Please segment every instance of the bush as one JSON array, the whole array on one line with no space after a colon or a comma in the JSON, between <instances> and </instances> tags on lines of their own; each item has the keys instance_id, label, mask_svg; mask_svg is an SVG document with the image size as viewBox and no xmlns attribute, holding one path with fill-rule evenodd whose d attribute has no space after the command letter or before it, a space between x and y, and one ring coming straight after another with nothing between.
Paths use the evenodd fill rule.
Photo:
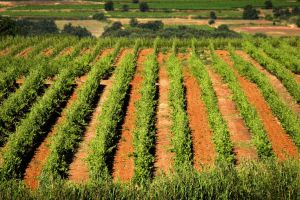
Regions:
<instances>
[{"instance_id":1,"label":"bush","mask_svg":"<svg viewBox=\"0 0 300 200\"><path fill-rule=\"evenodd\" d=\"M17 33L17 29L16 22L12 20L9 18L0 16L0 36L12 35L16 35Z\"/></svg>"},{"instance_id":2,"label":"bush","mask_svg":"<svg viewBox=\"0 0 300 200\"><path fill-rule=\"evenodd\" d=\"M156 31L163 28L164 24L161 21L157 20L155 21L150 21L146 23L140 23L139 22L138 27L144 29L149 29L155 31Z\"/></svg>"},{"instance_id":3,"label":"bush","mask_svg":"<svg viewBox=\"0 0 300 200\"><path fill-rule=\"evenodd\" d=\"M254 36L256 38L267 38L268 36L266 34L262 33L255 33Z\"/></svg>"},{"instance_id":4,"label":"bush","mask_svg":"<svg viewBox=\"0 0 300 200\"><path fill-rule=\"evenodd\" d=\"M139 2L139 0L132 0L132 3L138 4Z\"/></svg>"},{"instance_id":5,"label":"bush","mask_svg":"<svg viewBox=\"0 0 300 200\"><path fill-rule=\"evenodd\" d=\"M59 31L54 21L55 20L34 20L20 19L22 20L17 20L16 23L18 30L18 34L26 36L42 35L49 34L55 34L59 33Z\"/></svg>"},{"instance_id":6,"label":"bush","mask_svg":"<svg viewBox=\"0 0 300 200\"><path fill-rule=\"evenodd\" d=\"M273 4L271 0L266 0L268 1L265 1L264 5L265 3L265 9L272 9L273 8Z\"/></svg>"},{"instance_id":7,"label":"bush","mask_svg":"<svg viewBox=\"0 0 300 200\"><path fill-rule=\"evenodd\" d=\"M139 8L141 12L145 12L149 11L149 7L147 3L146 2L142 2L139 4Z\"/></svg>"},{"instance_id":8,"label":"bush","mask_svg":"<svg viewBox=\"0 0 300 200\"><path fill-rule=\"evenodd\" d=\"M106 15L105 17L104 13L100 13L102 12L94 14L92 18L96 20L102 21L106 20Z\"/></svg>"},{"instance_id":9,"label":"bush","mask_svg":"<svg viewBox=\"0 0 300 200\"><path fill-rule=\"evenodd\" d=\"M252 5L247 5L244 9L243 15L243 19L257 19L259 18L258 13L259 15L259 10L258 12L255 8L254 9Z\"/></svg>"},{"instance_id":10,"label":"bush","mask_svg":"<svg viewBox=\"0 0 300 200\"><path fill-rule=\"evenodd\" d=\"M215 20L214 19L210 19L208 22L209 25L211 25L215 23Z\"/></svg>"},{"instance_id":11,"label":"bush","mask_svg":"<svg viewBox=\"0 0 300 200\"><path fill-rule=\"evenodd\" d=\"M216 13L213 11L211 11L210 14L210 19L214 19L213 20L217 19Z\"/></svg>"},{"instance_id":12,"label":"bush","mask_svg":"<svg viewBox=\"0 0 300 200\"><path fill-rule=\"evenodd\" d=\"M85 27L77 26L73 26L71 25L73 24L69 23L65 25L62 31L63 34L68 34L80 37L80 38L85 37L91 37L92 35Z\"/></svg>"},{"instance_id":13,"label":"bush","mask_svg":"<svg viewBox=\"0 0 300 200\"><path fill-rule=\"evenodd\" d=\"M229 31L229 27L227 25L223 24L219 26L218 25L218 30L221 31Z\"/></svg>"},{"instance_id":14,"label":"bush","mask_svg":"<svg viewBox=\"0 0 300 200\"><path fill-rule=\"evenodd\" d=\"M105 2L104 7L105 10L108 11L113 11L114 9L114 3L111 1L107 1L109 2Z\"/></svg>"},{"instance_id":15,"label":"bush","mask_svg":"<svg viewBox=\"0 0 300 200\"><path fill-rule=\"evenodd\" d=\"M296 22L297 27L300 27L300 18L298 18Z\"/></svg>"},{"instance_id":16,"label":"bush","mask_svg":"<svg viewBox=\"0 0 300 200\"><path fill-rule=\"evenodd\" d=\"M126 4L125 3L122 7L122 11L126 12L129 11L129 6Z\"/></svg>"}]
</instances>

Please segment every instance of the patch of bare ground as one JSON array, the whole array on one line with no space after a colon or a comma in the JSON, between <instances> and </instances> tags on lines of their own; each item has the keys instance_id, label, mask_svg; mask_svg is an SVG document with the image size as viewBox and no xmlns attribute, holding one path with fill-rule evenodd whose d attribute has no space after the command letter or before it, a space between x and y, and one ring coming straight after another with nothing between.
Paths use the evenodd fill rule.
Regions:
<instances>
[{"instance_id":1,"label":"patch of bare ground","mask_svg":"<svg viewBox=\"0 0 300 200\"><path fill-rule=\"evenodd\" d=\"M109 49L105 49L99 52L99 53L95 59L93 63L94 65L98 60L99 62L99 59L108 55L114 51L114 49L112 48L107 48Z\"/></svg>"},{"instance_id":2,"label":"patch of bare ground","mask_svg":"<svg viewBox=\"0 0 300 200\"><path fill-rule=\"evenodd\" d=\"M58 57L70 55L73 51L74 50L73 47L68 47L66 48L59 53Z\"/></svg>"},{"instance_id":3,"label":"patch of bare ground","mask_svg":"<svg viewBox=\"0 0 300 200\"><path fill-rule=\"evenodd\" d=\"M95 137L96 133L97 126L99 125L98 120L98 116L100 116L104 102L106 101L110 91L113 83L114 75L112 75L109 79L105 81L101 81L101 85L105 85L105 88L103 92L100 96L98 102L94 111L92 114L91 119L83 136L83 138L80 144L79 145L78 149L74 156L74 158L69 168L69 180L76 183L81 183L86 182L89 178L89 174L88 167L86 163L86 159L88 155L89 147L89 145L93 138ZM118 63L129 51L123 51L119 52L118 59ZM108 49L102 53L102 57L104 54L108 54L110 50Z\"/></svg>"},{"instance_id":4,"label":"patch of bare ground","mask_svg":"<svg viewBox=\"0 0 300 200\"><path fill-rule=\"evenodd\" d=\"M275 117L260 91L256 85L238 74L237 70L233 66L232 68L236 76L237 77L242 88L250 103L256 110L259 116L262 121L264 126L267 133L268 138L272 146L273 151L279 160L284 160L291 157L295 158L299 158L298 150L296 146L280 124L279 120Z\"/></svg>"},{"instance_id":5,"label":"patch of bare ground","mask_svg":"<svg viewBox=\"0 0 300 200\"><path fill-rule=\"evenodd\" d=\"M65 120L67 112L76 100L77 98L77 94L82 84L78 85L69 99L65 107L62 112L60 117L56 120L55 124L44 140L42 142L35 151L34 155L31 159L25 171L24 176L24 181L27 186L33 190L38 188L39 184L38 176L39 177L41 173L41 172L50 152L49 145L50 147L51 138L56 134L61 123Z\"/></svg>"},{"instance_id":6,"label":"patch of bare ground","mask_svg":"<svg viewBox=\"0 0 300 200\"><path fill-rule=\"evenodd\" d=\"M48 48L46 49L41 53L45 56L48 57L52 55L53 51L53 49L52 48Z\"/></svg>"},{"instance_id":7,"label":"patch of bare ground","mask_svg":"<svg viewBox=\"0 0 300 200\"><path fill-rule=\"evenodd\" d=\"M90 52L91 52L91 48L83 48L80 53L80 56L87 54Z\"/></svg>"},{"instance_id":8,"label":"patch of bare ground","mask_svg":"<svg viewBox=\"0 0 300 200\"><path fill-rule=\"evenodd\" d=\"M29 47L20 52L17 56L22 57L27 57L27 56L32 49L32 47Z\"/></svg>"},{"instance_id":9,"label":"patch of bare ground","mask_svg":"<svg viewBox=\"0 0 300 200\"><path fill-rule=\"evenodd\" d=\"M294 74L295 79L300 85L300 74Z\"/></svg>"},{"instance_id":10,"label":"patch of bare ground","mask_svg":"<svg viewBox=\"0 0 300 200\"><path fill-rule=\"evenodd\" d=\"M299 117L300 115L300 106L294 99L290 94L285 87L278 78L269 72L256 61L253 59L246 53L242 51L236 51L236 53L249 62L254 66L267 77L269 81L275 90L279 95L282 101L286 103Z\"/></svg>"},{"instance_id":11,"label":"patch of bare ground","mask_svg":"<svg viewBox=\"0 0 300 200\"><path fill-rule=\"evenodd\" d=\"M244 160L251 159L257 159L257 154L256 150L253 146L251 140L251 135L247 127L236 106L236 103L232 99L232 93L230 89L227 84L225 84L220 75L216 73L211 69L207 69L211 78L218 100L218 105L221 113L223 117L227 124L230 135L230 137L234 147L234 152L236 156L237 164Z\"/></svg>"},{"instance_id":12,"label":"patch of bare ground","mask_svg":"<svg viewBox=\"0 0 300 200\"><path fill-rule=\"evenodd\" d=\"M170 54L164 54L160 52L158 55L159 71L159 98L158 102L157 121L156 127L157 129L156 138L155 161L154 165L155 169L155 174L158 175L161 173L168 173L172 168L173 158L174 154L169 150L172 148L171 139L171 128L170 109L168 99L169 94L170 82L167 71L165 63L168 58L169 58Z\"/></svg>"},{"instance_id":13,"label":"patch of bare ground","mask_svg":"<svg viewBox=\"0 0 300 200\"><path fill-rule=\"evenodd\" d=\"M11 49L10 48L10 47L6 48L4 50L0 51L0 57L5 56L9 53Z\"/></svg>"},{"instance_id":14,"label":"patch of bare ground","mask_svg":"<svg viewBox=\"0 0 300 200\"><path fill-rule=\"evenodd\" d=\"M149 55L154 51L151 49L142 49L139 53L137 60L137 66L135 74L133 79L131 82L131 88L128 105L125 118L122 126L120 139L117 145L117 148L113 164L113 176L114 180L129 181L133 177L134 173L134 160L132 155L134 151L133 144L133 131L135 127L135 106L136 102L140 99L140 94L139 92L142 80L143 63L146 59L148 55Z\"/></svg>"},{"instance_id":15,"label":"patch of bare ground","mask_svg":"<svg viewBox=\"0 0 300 200\"><path fill-rule=\"evenodd\" d=\"M184 70L184 83L186 88L187 106L187 111L189 118L189 123L192 135L192 140L194 161L194 165L195 169L200 170L202 165L213 165L215 158L216 153L215 152L215 148L212 141L212 133L209 127L209 124L207 116L207 110L204 103L201 99L201 90L198 84L196 79L190 74L188 70Z\"/></svg>"}]
</instances>

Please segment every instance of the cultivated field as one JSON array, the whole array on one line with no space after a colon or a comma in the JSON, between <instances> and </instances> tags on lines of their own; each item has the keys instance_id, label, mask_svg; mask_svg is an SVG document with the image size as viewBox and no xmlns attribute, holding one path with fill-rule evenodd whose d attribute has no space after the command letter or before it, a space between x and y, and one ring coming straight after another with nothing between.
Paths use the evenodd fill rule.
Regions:
<instances>
[{"instance_id":1,"label":"cultivated field","mask_svg":"<svg viewBox=\"0 0 300 200\"><path fill-rule=\"evenodd\" d=\"M299 191L300 105L300 40L296 38L282 39L255 39L173 40L83 39L68 37L50 37L8 38L0 40L0 176L1 200L13 196L30 198L34 195L50 199L71 197L83 199L92 193L95 198L136 198L140 199L181 198L262 198L265 190L271 192L267 198L278 197L282 199L297 197ZM32 194L29 190L38 191Z\"/></svg>"}]
</instances>

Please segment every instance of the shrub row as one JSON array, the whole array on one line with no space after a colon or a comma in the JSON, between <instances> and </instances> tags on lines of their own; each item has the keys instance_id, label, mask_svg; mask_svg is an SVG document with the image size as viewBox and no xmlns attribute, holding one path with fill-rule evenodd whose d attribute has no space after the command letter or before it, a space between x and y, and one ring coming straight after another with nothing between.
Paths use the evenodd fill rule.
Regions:
<instances>
[{"instance_id":1,"label":"shrub row","mask_svg":"<svg viewBox=\"0 0 300 200\"><path fill-rule=\"evenodd\" d=\"M283 84L290 93L295 99L299 104L300 102L300 86L296 81L293 76L293 75L290 71L280 64L275 60L267 56L262 50L258 49L253 45L249 42L248 41L243 43L243 48L255 59L264 67L270 72L278 77L278 78Z\"/></svg>"},{"instance_id":2,"label":"shrub row","mask_svg":"<svg viewBox=\"0 0 300 200\"><path fill-rule=\"evenodd\" d=\"M246 61L235 53L232 49L231 51L231 55L236 67L240 74L246 77L251 81L257 84L261 91L265 99L268 103L271 108L272 112L274 113L281 123L281 124L287 132L289 134L290 134L298 148L300 148L300 120L294 112L285 104L282 101L271 85L266 76L257 69L250 63Z\"/></svg>"},{"instance_id":3,"label":"shrub row","mask_svg":"<svg viewBox=\"0 0 300 200\"><path fill-rule=\"evenodd\" d=\"M233 152L233 146L231 142L230 137L226 123L223 118L218 107L218 100L210 78L206 68L199 58L195 54L195 49L190 59L190 66L192 74L195 76L201 89L201 98L204 102L207 110L208 110L208 118L210 127L213 132L213 139L215 147L217 154L217 162L233 163L235 159Z\"/></svg>"},{"instance_id":4,"label":"shrub row","mask_svg":"<svg viewBox=\"0 0 300 200\"><path fill-rule=\"evenodd\" d=\"M252 134L252 142L255 146L257 150L258 156L261 158L267 158L273 156L272 147L267 137L267 134L264 127L262 122L259 117L254 107L251 105L239 83L239 82L232 69L228 65L227 63L218 57L215 52L212 52L213 62L213 66L216 71L220 74L223 80L227 83L229 87L232 92L233 98L241 115Z\"/></svg>"},{"instance_id":5,"label":"shrub row","mask_svg":"<svg viewBox=\"0 0 300 200\"><path fill-rule=\"evenodd\" d=\"M52 139L50 149L50 154L44 167L41 178L45 184L51 181L67 177L68 167L70 159L73 155L84 133L88 119L93 110L91 109L100 87L99 81L108 73L112 66L114 60L119 50L119 44L115 49L115 50L112 54L102 59L94 65L92 69L88 75L87 80L79 91L77 99L67 112L66 118L59 127L58 131Z\"/></svg>"},{"instance_id":6,"label":"shrub row","mask_svg":"<svg viewBox=\"0 0 300 200\"><path fill-rule=\"evenodd\" d=\"M44 131L47 127L47 123L56 115L57 110L65 101L73 89L76 77L83 75L89 68L89 61L91 57L88 53L79 60L69 65L70 68L65 68L57 77L57 79L39 100L32 107L30 111L25 118L21 121L19 126L16 128L16 132L9 137L3 153L4 164L1 167L1 179L21 178L22 171L26 161L26 157L31 154L34 150L37 142L40 138L44 137L46 133Z\"/></svg>"},{"instance_id":7,"label":"shrub row","mask_svg":"<svg viewBox=\"0 0 300 200\"><path fill-rule=\"evenodd\" d=\"M172 128L171 126L172 138L172 148L175 153L174 164L175 169L180 169L189 165L191 165L192 161L192 144L188 117L186 111L186 106L185 91L183 83L183 79L182 68L179 60L176 56L176 46L175 41L173 47L173 52L166 64L170 81L169 100L171 110Z\"/></svg>"},{"instance_id":8,"label":"shrub row","mask_svg":"<svg viewBox=\"0 0 300 200\"><path fill-rule=\"evenodd\" d=\"M144 63L143 80L140 91L141 98L138 101L135 106L136 110L135 112L136 114L135 127L133 136L134 154L134 161L135 165L134 170L134 181L138 183L142 183L147 180L150 180L152 177L154 158L153 151L155 145L156 121L156 113L157 99L156 101L157 88L156 84L158 77L157 48L156 44L155 42L153 54L149 55Z\"/></svg>"},{"instance_id":9,"label":"shrub row","mask_svg":"<svg viewBox=\"0 0 300 200\"><path fill-rule=\"evenodd\" d=\"M110 93L102 108L102 112L98 118L99 124L97 128L96 135L92 141L90 145L90 154L88 157L88 165L90 173L90 177L92 181L97 182L103 180L111 179L109 163L112 159L114 150L119 136L118 131L118 126L122 119L124 114L123 108L125 101L130 82L134 76L136 56L139 46L137 42L134 48L134 52L125 56L116 70L113 85L111 89Z\"/></svg>"}]
</instances>

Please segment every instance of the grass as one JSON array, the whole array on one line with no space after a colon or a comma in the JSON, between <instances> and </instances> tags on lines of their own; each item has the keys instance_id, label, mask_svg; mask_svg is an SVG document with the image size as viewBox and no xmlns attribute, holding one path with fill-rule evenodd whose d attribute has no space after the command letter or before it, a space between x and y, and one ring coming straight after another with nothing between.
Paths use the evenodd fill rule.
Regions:
<instances>
[{"instance_id":1,"label":"grass","mask_svg":"<svg viewBox=\"0 0 300 200\"><path fill-rule=\"evenodd\" d=\"M298 199L298 195L300 191L300 184L299 180L300 174L300 166L298 161L290 161L280 163L272 161L265 161L260 163L252 162L242 163L238 168L231 165L219 165L212 169L206 169L199 173L191 169L171 174L167 176L163 175L156 178L143 186L139 187L131 183L119 184L121 183L103 182L95 184L75 185L65 182L59 182L53 185L33 191L26 188L23 182L16 180L12 180L0 183L0 199L37 199L41 200L45 199L49 200L56 199L89 199L259 199L267 200L282 199Z\"/></svg>"}]
</instances>

